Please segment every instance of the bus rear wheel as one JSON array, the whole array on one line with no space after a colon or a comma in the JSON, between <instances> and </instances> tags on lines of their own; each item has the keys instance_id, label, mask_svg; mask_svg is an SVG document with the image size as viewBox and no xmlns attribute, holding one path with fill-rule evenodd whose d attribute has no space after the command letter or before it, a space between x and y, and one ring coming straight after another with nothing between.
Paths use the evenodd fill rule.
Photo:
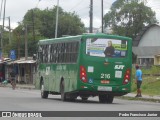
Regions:
<instances>
[{"instance_id":1,"label":"bus rear wheel","mask_svg":"<svg viewBox=\"0 0 160 120\"><path fill-rule=\"evenodd\" d=\"M82 101L87 101L88 99L88 97L81 97Z\"/></svg>"},{"instance_id":2,"label":"bus rear wheel","mask_svg":"<svg viewBox=\"0 0 160 120\"><path fill-rule=\"evenodd\" d=\"M49 95L48 91L45 91L44 88L44 82L42 80L41 85L41 98L48 98L48 93Z\"/></svg>"},{"instance_id":3,"label":"bus rear wheel","mask_svg":"<svg viewBox=\"0 0 160 120\"><path fill-rule=\"evenodd\" d=\"M114 96L112 95L99 95L99 102L102 103L112 103L114 98Z\"/></svg>"},{"instance_id":4,"label":"bus rear wheel","mask_svg":"<svg viewBox=\"0 0 160 120\"><path fill-rule=\"evenodd\" d=\"M62 101L66 101L67 100L66 93L64 91L64 81L62 81L60 86L61 98Z\"/></svg>"}]
</instances>

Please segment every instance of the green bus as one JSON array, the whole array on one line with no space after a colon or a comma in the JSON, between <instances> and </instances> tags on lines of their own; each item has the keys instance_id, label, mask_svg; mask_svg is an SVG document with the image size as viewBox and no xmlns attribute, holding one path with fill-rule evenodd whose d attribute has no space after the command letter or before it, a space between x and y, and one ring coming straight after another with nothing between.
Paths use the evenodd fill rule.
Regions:
<instances>
[{"instance_id":1,"label":"green bus","mask_svg":"<svg viewBox=\"0 0 160 120\"><path fill-rule=\"evenodd\" d=\"M61 101L71 100L75 100L78 96L83 100L88 100L89 97L99 96L99 103L112 103L115 96L121 96L126 94L131 91L131 78L132 56L132 42L131 38L121 36L113 35L109 35L101 33L97 34L85 34L74 36L69 36L60 38L40 40L38 44L37 61L38 66L37 67L37 76L35 82L36 88L41 90L41 98L48 98L49 94L57 95L61 95ZM104 52L108 46L108 42L111 42L114 51L112 55L107 56Z\"/></svg>"}]
</instances>

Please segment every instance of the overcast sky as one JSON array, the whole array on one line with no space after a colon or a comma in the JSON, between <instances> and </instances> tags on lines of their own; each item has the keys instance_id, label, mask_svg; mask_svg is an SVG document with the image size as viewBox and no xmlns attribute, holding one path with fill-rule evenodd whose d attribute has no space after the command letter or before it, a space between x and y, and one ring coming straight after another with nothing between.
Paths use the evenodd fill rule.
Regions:
<instances>
[{"instance_id":1,"label":"overcast sky","mask_svg":"<svg viewBox=\"0 0 160 120\"><path fill-rule=\"evenodd\" d=\"M10 16L11 20L11 26L12 28L16 27L18 22L22 21L24 16L27 11L31 9L36 7L42 9L48 8L52 8L55 5L57 5L57 0L6 0L6 17ZM82 21L85 25L87 28L89 25L89 10L90 0L59 0L59 5L64 11L71 12L75 11L76 13L80 17ZM101 25L101 0L93 0L93 27L95 27L99 28ZM153 9L156 13L156 17L160 22L160 0L148 0L147 4L145 4ZM104 14L109 11L111 4L116 0L103 0L104 2ZM5 26L8 26L8 22L5 22ZM1 19L0 24L2 24L2 20ZM1 1L3 0L0 0L0 5L1 3ZM2 15L1 17L3 17Z\"/></svg>"}]
</instances>

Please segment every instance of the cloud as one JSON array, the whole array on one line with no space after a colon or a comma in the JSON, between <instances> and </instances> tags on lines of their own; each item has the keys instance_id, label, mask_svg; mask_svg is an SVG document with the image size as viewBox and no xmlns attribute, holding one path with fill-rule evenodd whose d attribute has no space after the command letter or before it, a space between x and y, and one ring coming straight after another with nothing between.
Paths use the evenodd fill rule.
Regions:
<instances>
[{"instance_id":1,"label":"cloud","mask_svg":"<svg viewBox=\"0 0 160 120\"><path fill-rule=\"evenodd\" d=\"M57 0L41 0L39 3L39 0L6 0L6 17L10 16L11 18L11 26L12 28L16 26L18 22L22 21L24 16L28 10L29 10L36 7L41 8L39 9L51 8L56 5L57 5ZM87 28L89 25L89 16L90 4L90 0L59 0L59 6L60 6L65 10L63 11L71 12L75 11L76 14L81 18ZM93 20L93 27L100 27L101 15L101 0L93 0L93 18L97 18ZM109 0L111 1L105 0L104 1L104 12L105 10L110 8L110 6L114 0ZM5 25L7 26L8 23L6 19ZM2 20L0 23L2 24ZM98 17L99 19L99 20L97 19Z\"/></svg>"},{"instance_id":2,"label":"cloud","mask_svg":"<svg viewBox=\"0 0 160 120\"><path fill-rule=\"evenodd\" d=\"M6 17L10 16L11 20L11 27L13 28L17 26L17 23L23 20L23 18L27 11L36 7L41 8L39 9L51 8L56 5L57 5L57 0L41 0L39 3L39 0L6 0ZM65 12L74 12L79 16L86 27L89 27L89 16L90 4L90 0L59 0L59 6L61 6ZM93 0L93 27L100 27L101 25L101 0ZM160 19L160 10L159 8L160 4L160 0L148 0L148 2L146 5L150 7L156 12L156 16L159 21ZM115 0L103 0L104 2L104 14L109 11L110 7ZM8 26L8 20L6 19L5 25ZM2 20L1 19L0 24L2 24Z\"/></svg>"},{"instance_id":3,"label":"cloud","mask_svg":"<svg viewBox=\"0 0 160 120\"><path fill-rule=\"evenodd\" d=\"M146 4L149 8L150 6L152 10L156 12L156 17L159 23L160 21L160 7L159 9L160 4L160 0L148 0L148 2Z\"/></svg>"}]
</instances>

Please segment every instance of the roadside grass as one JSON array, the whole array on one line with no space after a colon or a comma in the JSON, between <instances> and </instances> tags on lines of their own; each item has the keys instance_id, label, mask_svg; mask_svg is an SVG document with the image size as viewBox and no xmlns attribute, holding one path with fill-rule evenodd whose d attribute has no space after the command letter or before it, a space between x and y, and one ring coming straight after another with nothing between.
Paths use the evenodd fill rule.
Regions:
<instances>
[{"instance_id":1,"label":"roadside grass","mask_svg":"<svg viewBox=\"0 0 160 120\"><path fill-rule=\"evenodd\" d=\"M121 96L117 98L128 100L131 100L136 101L134 100L138 101L142 101L153 102L160 103L160 100L158 99L147 98L147 99L142 97L138 98L133 97Z\"/></svg>"},{"instance_id":2,"label":"roadside grass","mask_svg":"<svg viewBox=\"0 0 160 120\"><path fill-rule=\"evenodd\" d=\"M155 96L160 96L160 67L153 66L151 69L142 69L143 75L143 80L141 88L142 94L142 96L145 95L153 96L157 95ZM142 97L143 98L128 97L126 96L122 96L118 98L120 98L130 100L137 100L148 101L153 102L160 103L160 100L158 99L154 99L150 98L146 99ZM133 67L132 72L132 79L131 92L136 94L137 90L137 88L135 82L135 70Z\"/></svg>"},{"instance_id":3,"label":"roadside grass","mask_svg":"<svg viewBox=\"0 0 160 120\"><path fill-rule=\"evenodd\" d=\"M159 76L160 72L160 68L155 66L154 66L150 69L142 69L143 75L143 80L141 88L142 92L142 94L147 95L153 96L154 95L160 95L160 74ZM132 69L132 92L135 92L136 94L136 90L135 77L135 69Z\"/></svg>"}]
</instances>

